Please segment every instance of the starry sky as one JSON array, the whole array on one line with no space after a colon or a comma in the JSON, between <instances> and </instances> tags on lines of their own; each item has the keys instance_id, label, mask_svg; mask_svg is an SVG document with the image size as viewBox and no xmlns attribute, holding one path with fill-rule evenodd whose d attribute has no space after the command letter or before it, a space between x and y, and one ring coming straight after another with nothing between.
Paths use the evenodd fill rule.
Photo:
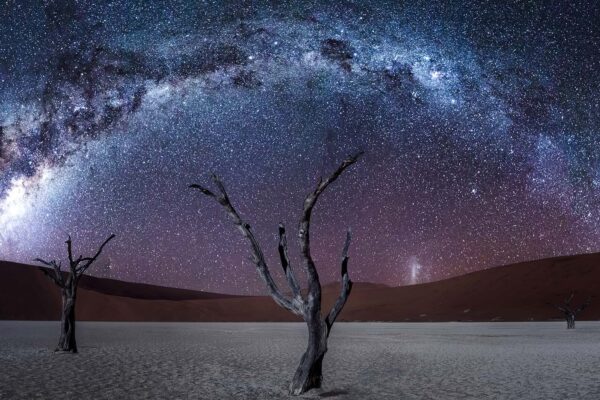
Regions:
<instances>
[{"instance_id":1,"label":"starry sky","mask_svg":"<svg viewBox=\"0 0 600 400\"><path fill-rule=\"evenodd\" d=\"M398 285L436 280L497 265L547 257L600 251L600 4L596 1L335 1L171 1L121 0L1 1L0 8L0 259L30 263L33 258L65 258L64 239L71 232L76 252L90 253L111 233L118 235L89 273L119 279L230 293L264 293L263 285L248 258L250 248L217 204L186 187L191 183L209 184L211 171L220 174L237 209L253 227L276 275L281 278L277 254L277 224L287 224L292 260L299 255L294 233L304 198L320 176L329 174L347 155L363 149L365 156L326 191L316 206L312 228L314 257L324 283L339 279L340 257L347 227L353 231L349 270L353 280Z\"/></svg>"}]
</instances>

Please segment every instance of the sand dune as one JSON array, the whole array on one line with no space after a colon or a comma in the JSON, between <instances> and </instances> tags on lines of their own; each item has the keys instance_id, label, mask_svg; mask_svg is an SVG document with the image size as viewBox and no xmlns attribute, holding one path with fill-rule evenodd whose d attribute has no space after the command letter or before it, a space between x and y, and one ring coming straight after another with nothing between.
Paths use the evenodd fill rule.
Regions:
<instances>
[{"instance_id":1,"label":"sand dune","mask_svg":"<svg viewBox=\"0 0 600 400\"><path fill-rule=\"evenodd\" d=\"M576 292L575 303L584 301L587 296L592 296L592 305L580 315L580 319L600 320L600 253L548 259L498 267L432 283L400 287L392 287L367 283L356 283L347 305L339 318L344 321L506 321L549 320L561 317L547 302L559 302L572 291ZM297 321L294 316L275 305L269 297L233 296L141 284L85 276L80 286L77 314L79 320L119 321ZM36 268L15 263L1 262L0 269L3 278L0 284L0 319L19 320L51 320L59 318L60 300L57 288ZM337 295L339 285L331 284L324 287L325 304L331 304Z\"/></svg>"}]
</instances>

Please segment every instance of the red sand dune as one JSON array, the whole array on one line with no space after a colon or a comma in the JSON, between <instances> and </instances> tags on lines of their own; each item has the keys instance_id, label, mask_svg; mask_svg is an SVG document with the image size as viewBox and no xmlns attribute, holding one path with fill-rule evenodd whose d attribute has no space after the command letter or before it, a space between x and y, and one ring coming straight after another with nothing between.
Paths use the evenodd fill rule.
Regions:
<instances>
[{"instance_id":1,"label":"red sand dune","mask_svg":"<svg viewBox=\"0 0 600 400\"><path fill-rule=\"evenodd\" d=\"M547 320L560 318L559 312L548 304L561 302L571 291L575 292L574 304L581 303L590 295L593 300L589 308L582 312L579 319L590 320L600 319L600 253L547 259L493 268L437 282L403 287L392 287L367 283L355 283L352 294L339 320L347 321L508 321ZM80 320L118 321L296 321L295 317L279 307L268 297L233 296L125 282L88 276L81 280L76 316ZM52 320L60 318L60 299L58 289L38 268L9 262L0 262L0 319L17 320ZM338 284L324 286L325 305L332 304L338 292Z\"/></svg>"}]
</instances>

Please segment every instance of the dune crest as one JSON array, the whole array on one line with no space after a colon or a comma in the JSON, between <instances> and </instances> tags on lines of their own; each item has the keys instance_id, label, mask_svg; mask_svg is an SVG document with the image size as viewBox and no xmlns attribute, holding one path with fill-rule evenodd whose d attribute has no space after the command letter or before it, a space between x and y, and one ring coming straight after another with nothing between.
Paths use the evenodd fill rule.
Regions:
<instances>
[{"instance_id":1,"label":"dune crest","mask_svg":"<svg viewBox=\"0 0 600 400\"><path fill-rule=\"evenodd\" d=\"M561 316L548 302L561 302L572 291L581 302L591 295L591 306L580 314L580 320L600 320L600 253L546 259L492 268L432 283L398 287L357 282L345 308L340 317L341 321L527 321L560 320ZM280 308L267 296L236 296L143 284L86 276L81 282L77 315L79 320L114 321L227 321L233 322L298 321L296 317ZM0 320L54 320L60 318L60 296L54 285L36 268L18 263L0 262L0 270L4 278L0 283ZM325 304L333 302L339 291L338 283L323 286Z\"/></svg>"}]
</instances>

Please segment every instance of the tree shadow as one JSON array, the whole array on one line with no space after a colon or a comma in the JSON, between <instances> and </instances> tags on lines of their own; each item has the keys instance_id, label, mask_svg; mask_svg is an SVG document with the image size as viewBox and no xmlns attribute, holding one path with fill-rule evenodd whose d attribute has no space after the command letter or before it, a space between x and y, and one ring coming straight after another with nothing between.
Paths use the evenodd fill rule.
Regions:
<instances>
[{"instance_id":1,"label":"tree shadow","mask_svg":"<svg viewBox=\"0 0 600 400\"><path fill-rule=\"evenodd\" d=\"M341 396L349 394L350 393L346 390L340 389L335 389L325 392L319 394L319 397L323 398L327 398L332 397Z\"/></svg>"}]
</instances>

